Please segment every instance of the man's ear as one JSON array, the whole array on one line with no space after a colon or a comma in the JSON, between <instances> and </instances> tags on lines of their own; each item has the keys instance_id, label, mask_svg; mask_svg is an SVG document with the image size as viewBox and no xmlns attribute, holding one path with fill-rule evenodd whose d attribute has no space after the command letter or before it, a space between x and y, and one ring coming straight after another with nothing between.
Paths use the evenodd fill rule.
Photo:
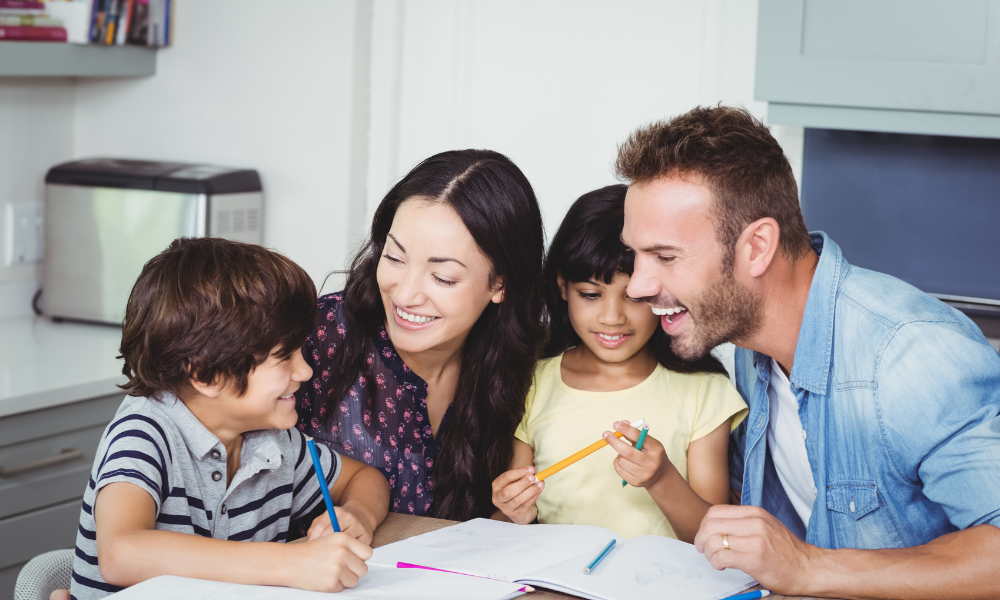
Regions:
<instances>
[{"instance_id":1,"label":"man's ear","mask_svg":"<svg viewBox=\"0 0 1000 600\"><path fill-rule=\"evenodd\" d=\"M563 300L568 302L568 289L567 282L561 274L557 274L557 285L560 291L561 296Z\"/></svg>"},{"instance_id":2,"label":"man's ear","mask_svg":"<svg viewBox=\"0 0 1000 600\"><path fill-rule=\"evenodd\" d=\"M498 277L494 289L494 293L491 299L492 302L497 304L501 303L504 299L504 294L505 290L504 285L504 281L503 277Z\"/></svg>"},{"instance_id":3,"label":"man's ear","mask_svg":"<svg viewBox=\"0 0 1000 600\"><path fill-rule=\"evenodd\" d=\"M192 389L199 394L213 399L219 397L223 389L224 385L220 383L220 378L217 377L212 383L205 383L193 376L188 378L188 382Z\"/></svg>"},{"instance_id":4,"label":"man's ear","mask_svg":"<svg viewBox=\"0 0 1000 600\"><path fill-rule=\"evenodd\" d=\"M780 228L776 220L770 217L765 217L754 222L747 226L737 242L736 261L741 262L747 266L747 272L751 277L758 278L766 272L773 260L779 246L780 234Z\"/></svg>"}]
</instances>

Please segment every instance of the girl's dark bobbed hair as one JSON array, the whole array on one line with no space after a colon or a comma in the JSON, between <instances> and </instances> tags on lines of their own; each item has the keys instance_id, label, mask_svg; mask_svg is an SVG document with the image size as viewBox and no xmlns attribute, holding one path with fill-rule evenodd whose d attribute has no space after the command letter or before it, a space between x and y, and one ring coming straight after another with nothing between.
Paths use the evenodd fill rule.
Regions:
<instances>
[{"instance_id":1,"label":"girl's dark bobbed hair","mask_svg":"<svg viewBox=\"0 0 1000 600\"><path fill-rule=\"evenodd\" d=\"M628 186L617 183L588 193L576 200L567 213L553 239L546 258L544 268L546 312L549 330L549 338L543 353L546 357L555 356L582 342L570 323L567 301L563 300L558 281L560 274L566 282L582 282L592 279L610 284L618 272L631 277L634 265L633 255L622 242L620 237L624 226L624 203ZM658 326L650 341L654 355L660 364L673 371L684 373L706 372L728 375L720 362L710 354L695 361L686 361L676 356L671 350L669 336Z\"/></svg>"},{"instance_id":2,"label":"girl's dark bobbed hair","mask_svg":"<svg viewBox=\"0 0 1000 600\"><path fill-rule=\"evenodd\" d=\"M545 336L541 278L544 238L541 214L533 189L521 170L505 155L485 150L460 150L433 155L416 166L386 194L375 213L369 237L353 261L344 290L344 308L347 324L344 351L336 353L324 394L335 407L347 395L359 372L374 380L365 358L386 316L375 275L396 211L403 202L416 197L444 203L454 209L491 265L491 285L503 283L503 302L490 303L473 326L464 345L460 374L447 426L440 432L440 447L433 471L434 499L430 511L433 516L458 520L490 516L493 511L491 481L508 469L512 456L514 431L524 415L524 403ZM326 409L327 418L337 411Z\"/></svg>"}]
</instances>

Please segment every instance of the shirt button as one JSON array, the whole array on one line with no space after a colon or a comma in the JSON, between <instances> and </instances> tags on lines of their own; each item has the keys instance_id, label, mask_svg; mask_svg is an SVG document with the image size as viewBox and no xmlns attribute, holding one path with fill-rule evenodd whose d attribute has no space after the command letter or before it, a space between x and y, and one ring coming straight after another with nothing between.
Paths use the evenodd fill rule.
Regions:
<instances>
[{"instance_id":1,"label":"shirt button","mask_svg":"<svg viewBox=\"0 0 1000 600\"><path fill-rule=\"evenodd\" d=\"M853 500L850 503L849 508L852 513L856 512L855 503Z\"/></svg>"},{"instance_id":2,"label":"shirt button","mask_svg":"<svg viewBox=\"0 0 1000 600\"><path fill-rule=\"evenodd\" d=\"M221 508L221 513L222 515L226 515L227 513L227 506L225 505L224 504Z\"/></svg>"},{"instance_id":3,"label":"shirt button","mask_svg":"<svg viewBox=\"0 0 1000 600\"><path fill-rule=\"evenodd\" d=\"M221 472L217 471L214 471L211 476L213 480L217 482L221 480L222 476Z\"/></svg>"},{"instance_id":4,"label":"shirt button","mask_svg":"<svg viewBox=\"0 0 1000 600\"><path fill-rule=\"evenodd\" d=\"M219 460L221 457L221 453L218 449L213 449L210 454L213 459Z\"/></svg>"},{"instance_id":5,"label":"shirt button","mask_svg":"<svg viewBox=\"0 0 1000 600\"><path fill-rule=\"evenodd\" d=\"M807 434L806 430L803 429L802 432L802 436L803 440L806 440L807 438Z\"/></svg>"}]
</instances>

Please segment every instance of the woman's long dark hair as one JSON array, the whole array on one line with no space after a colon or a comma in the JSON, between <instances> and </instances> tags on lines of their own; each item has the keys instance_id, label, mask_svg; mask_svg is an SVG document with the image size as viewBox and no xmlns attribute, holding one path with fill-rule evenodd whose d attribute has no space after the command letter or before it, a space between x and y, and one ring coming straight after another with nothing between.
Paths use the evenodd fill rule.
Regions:
<instances>
[{"instance_id":1,"label":"woman's long dark hair","mask_svg":"<svg viewBox=\"0 0 1000 600\"><path fill-rule=\"evenodd\" d=\"M483 149L442 152L421 162L387 193L376 211L368 240L353 260L344 291L344 308L347 325L345 351L335 354L331 377L324 391L331 404L325 414L332 415L361 372L370 381L374 379L365 358L386 317L375 274L396 211L405 200L420 196L443 202L455 210L492 267L490 286L502 281L505 296L499 304L490 303L473 326L464 345L459 377L447 426L440 434L440 448L434 468L434 503L430 512L437 517L461 520L492 515L491 482L509 467L512 457L514 432L524 413L524 402L544 338L541 272L545 238L540 212L532 187L521 171L504 155Z\"/></svg>"},{"instance_id":2,"label":"woman's long dark hair","mask_svg":"<svg viewBox=\"0 0 1000 600\"><path fill-rule=\"evenodd\" d=\"M549 339L543 352L546 357L555 356L582 342L570 323L567 301L563 300L556 276L560 275L568 282L581 282L593 279L610 284L617 272L631 276L634 265L633 255L623 244L620 237L624 224L624 204L627 186L619 184L609 186L584 194L570 208L553 239L544 265L546 311L549 325ZM685 373L701 372L727 374L722 364L710 354L695 361L686 361L676 356L671 350L669 336L658 326L650 341L653 354L661 365L673 371Z\"/></svg>"}]
</instances>

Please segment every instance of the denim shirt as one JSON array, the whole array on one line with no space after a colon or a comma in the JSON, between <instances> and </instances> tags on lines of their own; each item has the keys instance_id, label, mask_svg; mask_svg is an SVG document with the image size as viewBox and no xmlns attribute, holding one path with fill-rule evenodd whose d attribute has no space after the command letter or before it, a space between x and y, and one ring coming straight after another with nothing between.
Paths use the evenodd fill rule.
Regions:
<instances>
[{"instance_id":1,"label":"denim shirt","mask_svg":"<svg viewBox=\"0 0 1000 600\"><path fill-rule=\"evenodd\" d=\"M742 504L763 507L806 542L822 547L870 549L906 547L924 544L946 533L986 523L1000 527L1000 356L986 341L978 327L958 311L895 278L848 265L837 245L822 232L812 234L813 247L820 257L809 292L789 378L806 436L805 444L817 494L809 524L802 524L777 476L766 442L769 407L770 357L738 347L735 359L737 388L751 409L748 417L733 433L730 462L733 489L742 490Z\"/></svg>"}]
</instances>

